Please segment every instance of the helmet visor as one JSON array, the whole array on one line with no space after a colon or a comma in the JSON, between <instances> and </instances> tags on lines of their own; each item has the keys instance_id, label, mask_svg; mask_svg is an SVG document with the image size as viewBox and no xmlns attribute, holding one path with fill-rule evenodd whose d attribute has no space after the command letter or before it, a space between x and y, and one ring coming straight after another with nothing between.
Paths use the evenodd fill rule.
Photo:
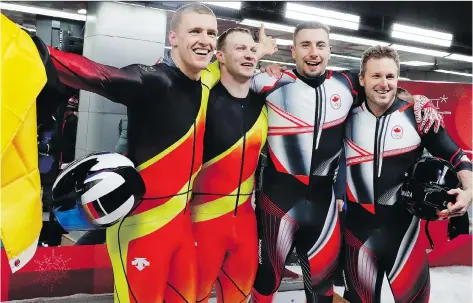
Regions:
<instances>
[{"instance_id":1,"label":"helmet visor","mask_svg":"<svg viewBox=\"0 0 473 303\"><path fill-rule=\"evenodd\" d=\"M94 225L89 219L87 214L82 206L80 201L77 201L74 207L66 209L62 207L54 207L53 211L59 223L67 232L74 231L87 231L101 229L105 228L98 225Z\"/></svg>"}]
</instances>

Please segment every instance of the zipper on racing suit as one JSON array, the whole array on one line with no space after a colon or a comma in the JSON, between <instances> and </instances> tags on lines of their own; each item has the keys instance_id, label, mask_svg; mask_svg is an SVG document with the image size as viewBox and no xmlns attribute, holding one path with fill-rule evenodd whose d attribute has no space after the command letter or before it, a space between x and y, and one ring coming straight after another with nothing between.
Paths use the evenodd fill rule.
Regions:
<instances>
[{"instance_id":1,"label":"zipper on racing suit","mask_svg":"<svg viewBox=\"0 0 473 303\"><path fill-rule=\"evenodd\" d=\"M241 134L243 134L243 140L242 153L240 171L238 187L237 191L237 195L235 204L234 215L235 217L237 214L237 210L239 202L241 186L243 172L244 164L245 153L246 141L246 133L244 130L244 106L242 103L241 108L241 121L240 126Z\"/></svg>"}]
</instances>

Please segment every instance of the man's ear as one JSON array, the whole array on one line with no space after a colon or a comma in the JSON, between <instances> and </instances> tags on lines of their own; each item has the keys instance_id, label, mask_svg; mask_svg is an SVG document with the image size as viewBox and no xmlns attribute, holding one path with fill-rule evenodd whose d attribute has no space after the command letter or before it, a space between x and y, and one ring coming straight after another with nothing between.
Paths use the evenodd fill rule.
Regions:
<instances>
[{"instance_id":1,"label":"man's ear","mask_svg":"<svg viewBox=\"0 0 473 303\"><path fill-rule=\"evenodd\" d=\"M293 45L290 46L292 58L295 60L295 46Z\"/></svg>"},{"instance_id":2,"label":"man's ear","mask_svg":"<svg viewBox=\"0 0 473 303\"><path fill-rule=\"evenodd\" d=\"M220 64L225 63L225 58L223 53L220 49L218 52L217 50L215 55Z\"/></svg>"},{"instance_id":3,"label":"man's ear","mask_svg":"<svg viewBox=\"0 0 473 303\"><path fill-rule=\"evenodd\" d=\"M175 32L171 30L169 33L169 37L168 35L169 42L171 46L177 46L177 41L176 34Z\"/></svg>"},{"instance_id":4,"label":"man's ear","mask_svg":"<svg viewBox=\"0 0 473 303\"><path fill-rule=\"evenodd\" d=\"M364 87L364 81L362 76L360 74L359 77L359 82L362 87Z\"/></svg>"}]
</instances>

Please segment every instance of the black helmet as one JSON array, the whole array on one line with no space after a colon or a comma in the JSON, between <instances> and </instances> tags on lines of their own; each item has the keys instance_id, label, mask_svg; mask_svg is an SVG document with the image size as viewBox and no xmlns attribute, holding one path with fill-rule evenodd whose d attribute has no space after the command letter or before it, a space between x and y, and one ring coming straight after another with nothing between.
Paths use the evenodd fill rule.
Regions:
<instances>
[{"instance_id":1,"label":"black helmet","mask_svg":"<svg viewBox=\"0 0 473 303\"><path fill-rule=\"evenodd\" d=\"M53 211L60 224L66 231L83 230L89 230L105 228L114 224L125 217L140 203L145 191L144 181L136 170L132 161L123 155L109 152L102 152L88 155L76 160L70 164L59 174L52 188L53 200Z\"/></svg>"},{"instance_id":2,"label":"black helmet","mask_svg":"<svg viewBox=\"0 0 473 303\"><path fill-rule=\"evenodd\" d=\"M456 196L447 194L450 189L458 188L459 180L452 166L449 162L438 158L427 157L421 159L410 168L406 173L406 179L401 189L401 193L402 199L410 213L422 219L430 221L438 220L437 210L440 211L447 209L447 203L455 201Z\"/></svg>"}]
</instances>

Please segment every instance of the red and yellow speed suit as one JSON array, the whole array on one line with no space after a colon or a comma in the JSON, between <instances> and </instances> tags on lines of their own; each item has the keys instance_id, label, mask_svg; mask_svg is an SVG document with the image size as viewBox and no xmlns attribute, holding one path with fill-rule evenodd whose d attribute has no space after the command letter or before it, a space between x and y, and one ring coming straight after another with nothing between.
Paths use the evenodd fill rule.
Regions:
<instances>
[{"instance_id":1,"label":"red and yellow speed suit","mask_svg":"<svg viewBox=\"0 0 473 303\"><path fill-rule=\"evenodd\" d=\"M214 84L210 70L203 71L201 81L191 80L175 66L168 55L166 62L151 66L135 64L121 68L117 68L96 63L81 56L50 49L51 55L62 82L74 88L87 90L101 95L114 102L118 102L127 106L128 116L129 157L134 161L146 185L146 193L142 202L135 211L119 223L107 229L107 245L113 268L115 284L115 302L138 302L143 303L164 302L195 302L195 283L196 275L195 250L190 213L185 209L191 195L193 181L202 166L203 140L208 96L210 87ZM101 129L88 129L88 132L99 132Z\"/></svg>"},{"instance_id":2,"label":"red and yellow speed suit","mask_svg":"<svg viewBox=\"0 0 473 303\"><path fill-rule=\"evenodd\" d=\"M204 165L195 180L191 208L197 253L198 279L197 302L208 302L213 285L216 284L218 302L243 302L251 291L256 273L258 256L257 249L257 234L255 213L251 204L251 199L254 187L254 178L260 152L266 140L267 134L267 112L264 99L251 91L246 98L236 98L231 95L220 82L211 91L208 105L206 127L204 139Z\"/></svg>"}]
</instances>

